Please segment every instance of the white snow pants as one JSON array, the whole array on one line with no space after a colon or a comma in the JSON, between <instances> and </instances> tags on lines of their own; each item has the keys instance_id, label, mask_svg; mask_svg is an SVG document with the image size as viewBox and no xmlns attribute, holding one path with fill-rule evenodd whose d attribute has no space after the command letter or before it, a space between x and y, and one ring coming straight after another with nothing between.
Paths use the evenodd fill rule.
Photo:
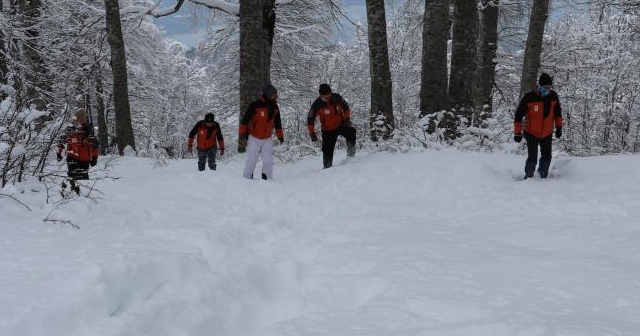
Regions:
<instances>
[{"instance_id":1,"label":"white snow pants","mask_svg":"<svg viewBox=\"0 0 640 336\"><path fill-rule=\"evenodd\" d=\"M243 173L243 177L251 180L259 158L262 158L262 172L266 175L268 180L273 179L273 141L270 137L266 139L259 139L249 134L247 146L247 159Z\"/></svg>"}]
</instances>

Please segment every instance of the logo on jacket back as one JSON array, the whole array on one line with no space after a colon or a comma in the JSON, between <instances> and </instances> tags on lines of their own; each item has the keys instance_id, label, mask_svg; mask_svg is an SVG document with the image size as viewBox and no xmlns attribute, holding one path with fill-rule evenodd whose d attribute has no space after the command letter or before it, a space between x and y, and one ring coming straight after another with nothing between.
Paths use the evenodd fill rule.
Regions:
<instances>
[{"instance_id":1,"label":"logo on jacket back","mask_svg":"<svg viewBox=\"0 0 640 336\"><path fill-rule=\"evenodd\" d=\"M261 117L264 117L265 115L265 111L261 111Z\"/></svg>"},{"instance_id":2,"label":"logo on jacket back","mask_svg":"<svg viewBox=\"0 0 640 336\"><path fill-rule=\"evenodd\" d=\"M534 111L537 112L539 111L539 106L537 105L534 106Z\"/></svg>"},{"instance_id":3,"label":"logo on jacket back","mask_svg":"<svg viewBox=\"0 0 640 336\"><path fill-rule=\"evenodd\" d=\"M330 115L330 109L326 109L325 108L324 113L328 115L329 113Z\"/></svg>"}]
</instances>

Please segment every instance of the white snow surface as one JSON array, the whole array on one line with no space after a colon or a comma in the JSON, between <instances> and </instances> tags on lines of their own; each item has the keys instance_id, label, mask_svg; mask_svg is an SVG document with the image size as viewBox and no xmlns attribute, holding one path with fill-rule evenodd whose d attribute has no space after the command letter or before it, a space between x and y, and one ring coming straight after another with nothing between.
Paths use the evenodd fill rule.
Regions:
<instances>
[{"instance_id":1,"label":"white snow surface","mask_svg":"<svg viewBox=\"0 0 640 336\"><path fill-rule=\"evenodd\" d=\"M523 176L524 156L457 152L452 150L412 152L407 154L363 153L346 161L343 150L337 150L334 168L323 170L318 155L292 164L276 163L274 181L242 179L243 155L219 162L217 171L197 172L195 160L172 161L158 168L149 160L131 157L117 157L108 172L98 169L114 158L102 158L90 175L119 177L83 183L83 196L94 186L90 196L59 204L55 190L49 190L53 201L45 205L46 190L36 187L5 187L0 204L0 336L196 336L384 336L569 336L640 335L640 156L556 157L549 178L516 181Z\"/></svg>"}]
</instances>

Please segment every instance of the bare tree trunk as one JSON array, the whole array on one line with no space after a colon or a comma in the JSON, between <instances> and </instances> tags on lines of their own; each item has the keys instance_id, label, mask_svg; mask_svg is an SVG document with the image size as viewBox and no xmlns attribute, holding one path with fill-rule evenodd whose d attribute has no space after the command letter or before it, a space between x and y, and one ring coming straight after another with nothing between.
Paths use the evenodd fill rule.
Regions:
<instances>
[{"instance_id":1,"label":"bare tree trunk","mask_svg":"<svg viewBox=\"0 0 640 336\"><path fill-rule=\"evenodd\" d=\"M549 0L534 0L530 18L528 33L525 50L520 87L520 98L535 86L537 74L541 64L540 57L542 50L543 37L546 21L548 17Z\"/></svg>"},{"instance_id":2,"label":"bare tree trunk","mask_svg":"<svg viewBox=\"0 0 640 336\"><path fill-rule=\"evenodd\" d=\"M422 50L421 85L420 92L420 112L422 116L447 109L448 98L447 100L448 75L447 42L449 34L450 23L449 16L450 0L439 0L435 1L426 1L423 19Z\"/></svg>"},{"instance_id":3,"label":"bare tree trunk","mask_svg":"<svg viewBox=\"0 0 640 336\"><path fill-rule=\"evenodd\" d=\"M481 3L479 34L478 59L478 67L475 96L476 118L480 122L491 116L492 110L493 89L495 80L496 57L498 32L497 33L498 23L498 12L499 0L482 0Z\"/></svg>"},{"instance_id":4,"label":"bare tree trunk","mask_svg":"<svg viewBox=\"0 0 640 336\"><path fill-rule=\"evenodd\" d=\"M472 122L474 107L474 91L475 77L477 69L477 52L478 12L476 1L462 0L455 0L452 49L451 72L449 86L449 97L450 107L455 114L467 118L468 122Z\"/></svg>"},{"instance_id":5,"label":"bare tree trunk","mask_svg":"<svg viewBox=\"0 0 640 336\"><path fill-rule=\"evenodd\" d=\"M108 131L106 119L104 97L104 93L102 79L99 71L96 77L96 90L97 112L98 138L100 153L105 155L108 144Z\"/></svg>"},{"instance_id":6,"label":"bare tree trunk","mask_svg":"<svg viewBox=\"0 0 640 336\"><path fill-rule=\"evenodd\" d=\"M371 88L371 110L370 114L371 136L373 141L377 141L381 133L384 140L390 137L395 127L395 122L393 113L392 92L392 83L389 62L384 0L366 0L368 29Z\"/></svg>"},{"instance_id":7,"label":"bare tree trunk","mask_svg":"<svg viewBox=\"0 0 640 336\"><path fill-rule=\"evenodd\" d=\"M5 54L6 56L7 51L6 44L6 37L2 29L0 29L0 86L8 84L7 75L8 68ZM0 14L4 13L3 0L0 0ZM0 99L3 99L3 94L4 93L0 92Z\"/></svg>"},{"instance_id":8,"label":"bare tree trunk","mask_svg":"<svg viewBox=\"0 0 640 336\"><path fill-rule=\"evenodd\" d=\"M275 13L275 0L240 0L240 7L240 117L245 113L251 101L257 98L261 86L270 82L270 71L273 37L275 29L276 14Z\"/></svg>"},{"instance_id":9,"label":"bare tree trunk","mask_svg":"<svg viewBox=\"0 0 640 336\"><path fill-rule=\"evenodd\" d=\"M106 11L106 21L108 40L111 52L111 65L113 77L113 85L115 116L115 126L116 140L119 154L123 156L125 147L130 146L135 150L135 143L131 119L128 91L128 83L125 46L122 33L118 0L104 0Z\"/></svg>"}]
</instances>

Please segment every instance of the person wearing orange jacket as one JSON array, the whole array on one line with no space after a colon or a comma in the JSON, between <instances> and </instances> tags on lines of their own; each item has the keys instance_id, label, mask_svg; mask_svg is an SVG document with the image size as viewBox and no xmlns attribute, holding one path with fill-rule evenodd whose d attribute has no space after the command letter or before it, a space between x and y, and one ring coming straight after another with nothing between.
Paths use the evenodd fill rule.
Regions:
<instances>
[{"instance_id":1,"label":"person wearing orange jacket","mask_svg":"<svg viewBox=\"0 0 640 336\"><path fill-rule=\"evenodd\" d=\"M73 124L65 129L64 133L60 136L56 156L58 162L63 159L62 153L66 148L66 160L68 171L67 173L72 190L79 194L80 190L76 182L78 180L89 180L89 167L97 165L97 159L99 155L98 143L95 137L94 127L87 119L87 114L85 108L81 108L76 111ZM62 186L63 192L66 187L66 183L62 182Z\"/></svg>"},{"instance_id":2,"label":"person wearing orange jacket","mask_svg":"<svg viewBox=\"0 0 640 336\"><path fill-rule=\"evenodd\" d=\"M552 156L552 136L555 127L555 137L559 139L562 135L563 120L561 108L558 96L556 92L552 90L553 84L553 79L548 73L542 73L539 78L537 87L523 96L516 110L514 122L514 141L519 143L524 136L527 143L528 155L525 165L525 179L532 178L535 171L539 146L541 154L538 169L541 178L547 178ZM523 118L524 120L524 134L523 131Z\"/></svg>"},{"instance_id":3,"label":"person wearing orange jacket","mask_svg":"<svg viewBox=\"0 0 640 336\"><path fill-rule=\"evenodd\" d=\"M282 128L280 112L277 104L278 92L276 88L271 84L267 84L261 87L261 95L259 99L251 103L241 120L239 128L239 136L238 151L241 153L247 152L247 159L243 173L244 178L251 179L259 158L262 158L262 179L267 180L273 179L273 142L272 137L273 129L275 128L277 138L282 144L284 141L284 136Z\"/></svg>"},{"instance_id":4,"label":"person wearing orange jacket","mask_svg":"<svg viewBox=\"0 0 640 336\"><path fill-rule=\"evenodd\" d=\"M216 155L219 148L220 156L224 155L225 147L222 132L219 123L215 122L215 117L213 113L207 113L204 118L204 120L197 122L189 134L188 141L188 150L191 154L193 150L193 145L194 139L197 135L198 165L198 171L205 171L205 165L208 159L209 168L212 170L216 170Z\"/></svg>"},{"instance_id":5,"label":"person wearing orange jacket","mask_svg":"<svg viewBox=\"0 0 640 336\"><path fill-rule=\"evenodd\" d=\"M312 103L307 120L307 125L311 140L314 142L319 141L315 131L315 120L318 116L321 124L322 138L323 166L326 168L332 167L334 150L338 136L342 135L346 139L347 149L347 156L351 157L355 155L356 150L355 146L356 134L356 130L352 125L350 120L351 114L350 108L348 104L341 95L332 92L331 88L328 84L324 83L319 86L319 97Z\"/></svg>"}]
</instances>

